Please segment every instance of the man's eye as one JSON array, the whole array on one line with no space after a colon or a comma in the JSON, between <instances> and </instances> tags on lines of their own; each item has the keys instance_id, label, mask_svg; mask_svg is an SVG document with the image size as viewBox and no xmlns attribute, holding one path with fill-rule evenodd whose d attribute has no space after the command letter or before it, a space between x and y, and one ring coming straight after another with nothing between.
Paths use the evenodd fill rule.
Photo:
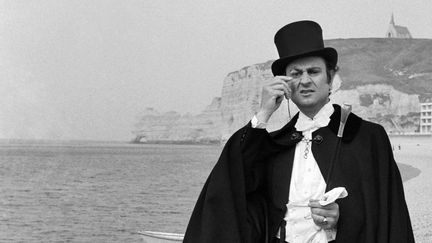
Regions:
<instances>
[{"instance_id":1,"label":"man's eye","mask_svg":"<svg viewBox=\"0 0 432 243\"><path fill-rule=\"evenodd\" d=\"M322 71L318 69L310 69L312 70L308 70L308 74L311 75L316 75L320 73Z\"/></svg>"},{"instance_id":2,"label":"man's eye","mask_svg":"<svg viewBox=\"0 0 432 243\"><path fill-rule=\"evenodd\" d=\"M290 74L291 77L296 78L300 77L302 73L303 72L295 71L291 71Z\"/></svg>"}]
</instances>

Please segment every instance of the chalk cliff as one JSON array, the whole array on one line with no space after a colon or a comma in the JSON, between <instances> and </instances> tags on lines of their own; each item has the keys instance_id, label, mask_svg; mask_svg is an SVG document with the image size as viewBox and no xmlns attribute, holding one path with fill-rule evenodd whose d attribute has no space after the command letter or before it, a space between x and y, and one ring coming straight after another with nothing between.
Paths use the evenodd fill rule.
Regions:
<instances>
[{"instance_id":1,"label":"chalk cliff","mask_svg":"<svg viewBox=\"0 0 432 243\"><path fill-rule=\"evenodd\" d=\"M331 100L337 104L350 103L354 112L363 118L382 124L389 133L409 133L418 131L419 122L420 100L432 95L432 40L400 39L340 39L326 41L326 45L336 48L339 53L340 76L342 81L337 91L332 94ZM246 124L258 109L261 97L261 88L265 82L273 77L270 68L272 61L251 65L229 73L223 82L221 96L213 99L212 103L199 115L181 115L175 112L160 114L155 110L149 109L141 115L135 131L138 140L163 141L214 142L227 139L232 133ZM286 100L272 117L269 123L269 130L274 130L282 127L298 110L293 103L289 102L289 112Z\"/></svg>"},{"instance_id":2,"label":"chalk cliff","mask_svg":"<svg viewBox=\"0 0 432 243\"><path fill-rule=\"evenodd\" d=\"M221 115L220 108L221 98L217 97L213 99L212 103L205 108L202 113L196 115L186 114L182 115L174 111L163 113L157 111L152 108L147 108L143 113L138 116L138 121L135 126L135 130L131 132L135 135L133 142L160 142L164 143L168 142L179 143L219 143L221 138Z\"/></svg>"}]
</instances>

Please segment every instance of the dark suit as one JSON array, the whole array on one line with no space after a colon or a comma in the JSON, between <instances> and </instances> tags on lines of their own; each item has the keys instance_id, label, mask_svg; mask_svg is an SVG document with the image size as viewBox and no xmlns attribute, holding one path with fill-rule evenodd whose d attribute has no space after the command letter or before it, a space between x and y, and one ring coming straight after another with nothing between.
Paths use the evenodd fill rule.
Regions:
<instances>
[{"instance_id":1,"label":"dark suit","mask_svg":"<svg viewBox=\"0 0 432 243\"><path fill-rule=\"evenodd\" d=\"M271 241L283 221L289 196L289 187L296 143L302 139L301 133L296 131L294 126L298 116L295 116L288 124L278 131L269 134L266 130L252 128L250 123L235 133L226 144L219 160L206 182L191 217L183 242L264 242L265 234ZM340 215L337 227L336 242L414 242L410 220L404 196L400 174L392 154L390 143L384 129L379 125L363 120L353 114L349 116L340 146L339 157L335 158L338 141L337 134L340 117L340 107L336 106L328 126L316 130L312 136L315 140L312 147L312 151L324 178L328 176L331 160L334 164L330 179L326 181L327 191L335 187L344 186L350 194L346 198L338 200Z\"/></svg>"}]
</instances>

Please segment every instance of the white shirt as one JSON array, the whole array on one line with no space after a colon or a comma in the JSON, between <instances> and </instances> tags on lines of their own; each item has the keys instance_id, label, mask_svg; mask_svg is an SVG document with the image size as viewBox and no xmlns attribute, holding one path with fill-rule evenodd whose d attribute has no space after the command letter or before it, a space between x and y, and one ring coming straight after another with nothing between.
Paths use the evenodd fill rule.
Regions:
<instances>
[{"instance_id":1,"label":"white shirt","mask_svg":"<svg viewBox=\"0 0 432 243\"><path fill-rule=\"evenodd\" d=\"M325 194L326 184L318 165L312 153L313 142L311 141L313 132L321 127L327 126L334 109L331 103L327 103L312 119L300 112L299 117L295 126L297 130L302 131L304 139L297 144L295 150L294 162L291 177L289 198L287 206L287 211L284 218L286 222L286 241L292 243L312 242L313 236L319 227L313 221L311 217L311 209L307 206L310 199L320 199ZM326 230L328 241L335 239L336 233L336 229ZM252 127L256 127L257 121L256 116L252 120ZM280 237L280 230L276 236Z\"/></svg>"}]
</instances>

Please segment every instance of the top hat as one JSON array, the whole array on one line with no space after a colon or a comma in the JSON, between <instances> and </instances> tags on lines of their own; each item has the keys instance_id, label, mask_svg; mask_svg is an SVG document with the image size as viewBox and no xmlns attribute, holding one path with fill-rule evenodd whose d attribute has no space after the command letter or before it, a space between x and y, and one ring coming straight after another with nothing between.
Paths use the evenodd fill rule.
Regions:
<instances>
[{"instance_id":1,"label":"top hat","mask_svg":"<svg viewBox=\"0 0 432 243\"><path fill-rule=\"evenodd\" d=\"M338 56L337 52L334 48L328 47L324 47L324 43L322 35L322 28L315 22L306 20L291 23L283 27L275 34L274 41L278 51L280 59L274 61L271 66L274 76L279 75L285 75L285 70L287 65L294 60L302 57L311 56L319 56L324 58L327 62L328 66L332 69L336 67Z\"/></svg>"}]
</instances>

